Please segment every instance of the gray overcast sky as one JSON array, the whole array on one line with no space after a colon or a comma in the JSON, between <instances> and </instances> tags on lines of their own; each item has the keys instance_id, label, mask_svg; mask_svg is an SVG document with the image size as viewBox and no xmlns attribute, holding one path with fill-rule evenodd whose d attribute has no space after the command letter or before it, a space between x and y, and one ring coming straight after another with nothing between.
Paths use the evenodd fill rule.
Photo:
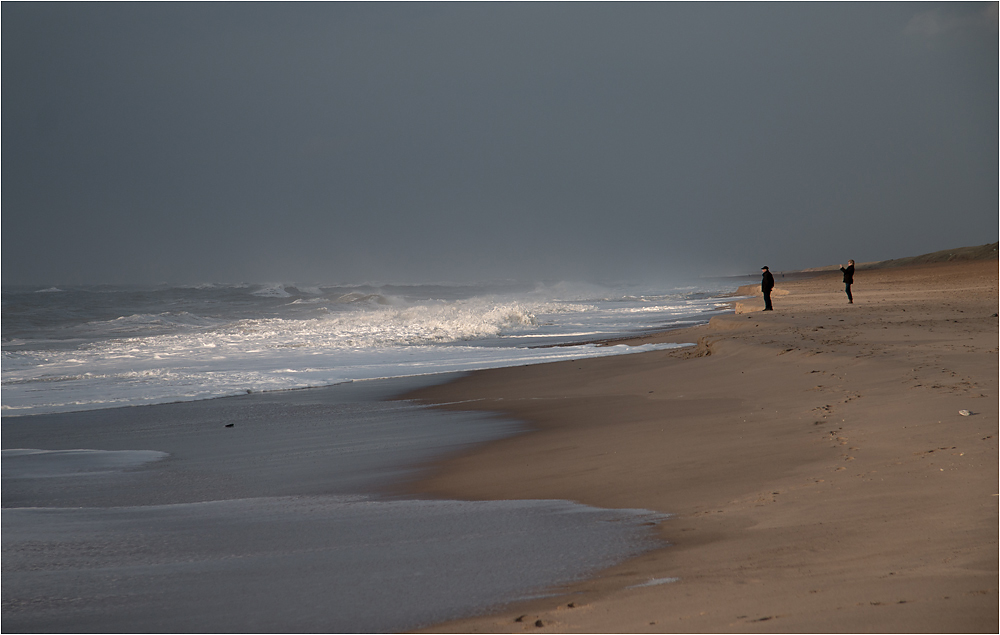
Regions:
<instances>
[{"instance_id":1,"label":"gray overcast sky","mask_svg":"<svg viewBox=\"0 0 1000 635\"><path fill-rule=\"evenodd\" d=\"M3 158L2 207L3 283L275 281L398 282L522 279L657 280L687 274L753 273L764 263L777 270L896 257L998 240L998 4L874 4L675 4L19 3L2 3Z\"/></svg>"}]
</instances>

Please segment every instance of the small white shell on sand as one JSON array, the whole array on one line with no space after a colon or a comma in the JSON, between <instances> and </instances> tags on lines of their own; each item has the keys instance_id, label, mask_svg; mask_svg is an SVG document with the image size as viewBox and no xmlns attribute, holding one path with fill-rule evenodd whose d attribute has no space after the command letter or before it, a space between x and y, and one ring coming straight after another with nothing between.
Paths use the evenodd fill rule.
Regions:
<instances>
[{"instance_id":1,"label":"small white shell on sand","mask_svg":"<svg viewBox=\"0 0 1000 635\"><path fill-rule=\"evenodd\" d=\"M971 411L963 409L959 411L959 414L963 416L969 416L972 414Z\"/></svg>"}]
</instances>

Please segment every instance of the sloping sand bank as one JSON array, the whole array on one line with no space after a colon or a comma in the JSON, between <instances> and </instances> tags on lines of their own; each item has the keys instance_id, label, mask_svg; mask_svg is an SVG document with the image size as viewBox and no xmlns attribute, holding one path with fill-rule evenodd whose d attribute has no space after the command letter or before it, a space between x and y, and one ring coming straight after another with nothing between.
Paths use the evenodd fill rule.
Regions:
<instances>
[{"instance_id":1,"label":"sloping sand bank","mask_svg":"<svg viewBox=\"0 0 1000 635\"><path fill-rule=\"evenodd\" d=\"M535 431L491 444L440 464L414 491L466 499L560 498L602 507L645 508L676 515L660 526L668 547L613 568L597 578L557 590L559 595L512 606L497 614L436 626L434 632L998 632L998 579L998 264L989 259L857 272L852 306L847 304L838 272L786 283L779 280L774 313L761 313L761 299L744 300L739 313L714 318L708 326L651 336L642 341L698 342L697 348L477 372L461 380L408 395L449 408L498 411L532 423Z\"/></svg>"}]
</instances>

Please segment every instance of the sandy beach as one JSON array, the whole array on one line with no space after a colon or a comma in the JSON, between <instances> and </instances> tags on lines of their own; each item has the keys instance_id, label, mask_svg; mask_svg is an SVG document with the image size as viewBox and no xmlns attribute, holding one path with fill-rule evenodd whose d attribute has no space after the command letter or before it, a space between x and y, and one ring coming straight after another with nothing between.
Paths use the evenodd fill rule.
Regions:
<instances>
[{"instance_id":1,"label":"sandy beach","mask_svg":"<svg viewBox=\"0 0 1000 635\"><path fill-rule=\"evenodd\" d=\"M593 2L0 2L5 43L3 275L0 279L0 633L787 632L1000 632L1000 275L1000 152L1000 2ZM849 304L839 263L855 263L854 302Z\"/></svg>"},{"instance_id":2,"label":"sandy beach","mask_svg":"<svg viewBox=\"0 0 1000 635\"><path fill-rule=\"evenodd\" d=\"M838 272L779 276L771 314L752 285L733 297L733 310L702 326L650 334L630 343L697 343L688 347L451 375L435 375L176 403L3 418L4 632L396 632L429 624L428 632L792 632L980 632L997 630L997 260L989 259L857 271L854 305L847 304Z\"/></svg>"},{"instance_id":3,"label":"sandy beach","mask_svg":"<svg viewBox=\"0 0 1000 635\"><path fill-rule=\"evenodd\" d=\"M997 632L998 266L995 258L857 271L853 305L847 304L839 272L822 272L809 279L777 280L773 313L763 313L761 297L736 300L734 314L714 317L709 325L650 336L642 341L698 342L697 347L674 351L485 371L407 395L444 408L498 412L530 423L532 432L495 442L442 463L411 488L414 493L461 499L566 499L605 508L643 508L674 515L659 528L669 546L603 572L599 577L559 589L552 597L510 606L496 614L439 625L430 632Z\"/></svg>"}]
</instances>

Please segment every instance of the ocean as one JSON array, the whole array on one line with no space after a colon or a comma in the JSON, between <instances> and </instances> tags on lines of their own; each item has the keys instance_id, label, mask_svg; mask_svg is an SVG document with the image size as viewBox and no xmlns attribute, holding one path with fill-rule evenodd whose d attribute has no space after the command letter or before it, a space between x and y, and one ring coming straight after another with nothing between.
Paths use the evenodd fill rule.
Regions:
<instances>
[{"instance_id":1,"label":"ocean","mask_svg":"<svg viewBox=\"0 0 1000 635\"><path fill-rule=\"evenodd\" d=\"M466 370L651 350L656 347L596 346L594 342L705 321L726 307L718 287L636 291L583 285L361 286L239 285L3 289L3 630L23 632L205 632L397 632L481 612L504 603L537 596L662 545L655 528L670 515L643 510L606 510L560 500L457 501L399 497L397 488L437 459L485 442L523 432L523 423L484 413L443 411L393 397L416 387L447 380Z\"/></svg>"},{"instance_id":2,"label":"ocean","mask_svg":"<svg viewBox=\"0 0 1000 635\"><path fill-rule=\"evenodd\" d=\"M260 284L136 287L96 287L2 288L2 415L9 416L204 399L244 393L331 385L350 381L451 372L645 351L655 347L596 346L593 341L702 322L724 307L716 286L645 290L588 285L495 283L482 285L342 286Z\"/></svg>"}]
</instances>

